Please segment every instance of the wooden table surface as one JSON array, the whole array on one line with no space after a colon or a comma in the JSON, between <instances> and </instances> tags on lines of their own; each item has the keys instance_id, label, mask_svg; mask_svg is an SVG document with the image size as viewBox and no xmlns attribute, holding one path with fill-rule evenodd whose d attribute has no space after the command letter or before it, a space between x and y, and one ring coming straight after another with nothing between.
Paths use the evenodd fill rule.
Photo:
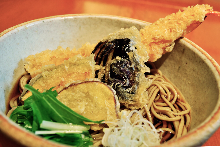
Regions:
<instances>
[{"instance_id":1,"label":"wooden table surface","mask_svg":"<svg viewBox=\"0 0 220 147\"><path fill-rule=\"evenodd\" d=\"M216 0L183 0L166 0L165 2L162 0L101 0L34 0L0 0L0 32L8 28L21 23L34 19L56 15L69 14L105 14L121 16L133 18L143 20L149 22L153 22L160 18L184 8L191 5L206 3L212 5L215 11L220 11L220 1ZM212 16L208 16L206 20L194 31L187 35L185 37L191 40L197 44L201 47L207 52L220 64L220 54L219 50L220 48L219 43L220 39L220 17ZM216 146L220 145L220 129L218 129L204 145L207 146ZM1 143L4 141L4 135L0 134L0 146L6 146ZM5 142L10 142L10 139L5 138Z\"/></svg>"}]
</instances>

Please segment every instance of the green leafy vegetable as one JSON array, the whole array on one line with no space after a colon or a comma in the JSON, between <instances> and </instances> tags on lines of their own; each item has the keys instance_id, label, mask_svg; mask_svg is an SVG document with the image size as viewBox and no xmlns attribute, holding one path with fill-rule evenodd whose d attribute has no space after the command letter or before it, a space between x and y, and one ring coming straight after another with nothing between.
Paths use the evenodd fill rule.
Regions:
<instances>
[{"instance_id":1,"label":"green leafy vegetable","mask_svg":"<svg viewBox=\"0 0 220 147\"><path fill-rule=\"evenodd\" d=\"M21 126L31 131L32 131L33 114L33 112L31 108L27 109L24 109L24 105L22 106L20 106L16 108L13 112L10 117L13 121L17 123Z\"/></svg>"},{"instance_id":2,"label":"green leafy vegetable","mask_svg":"<svg viewBox=\"0 0 220 147\"><path fill-rule=\"evenodd\" d=\"M75 146L80 146L82 147L89 146L93 145L92 141L94 140L90 137L89 138L90 134L87 132L85 132L81 134L56 134L52 135L50 134L46 135L42 135L44 138L57 142L70 145Z\"/></svg>"},{"instance_id":3,"label":"green leafy vegetable","mask_svg":"<svg viewBox=\"0 0 220 147\"><path fill-rule=\"evenodd\" d=\"M58 133L66 130L62 128L62 131L51 128L49 130L53 131L56 134L51 134L52 132L48 134L42 134L41 136L47 139L62 143L72 145L83 146L92 145L92 140L91 136L88 131L89 126L83 123L86 122L100 123L103 121L93 121L80 115L69 108L59 101L56 97L58 95L56 91L52 91L52 88L42 93L35 89L29 85L25 85L26 89L32 92L32 96L31 96L24 101L24 105L17 107L12 113L10 117L13 121L17 123L23 127L35 133L37 131L41 130L43 131L48 130L47 128L41 127L43 122L55 124L52 122L57 122L58 128L61 128L67 124L73 125L76 128L72 130L74 133L63 133Z\"/></svg>"}]
</instances>

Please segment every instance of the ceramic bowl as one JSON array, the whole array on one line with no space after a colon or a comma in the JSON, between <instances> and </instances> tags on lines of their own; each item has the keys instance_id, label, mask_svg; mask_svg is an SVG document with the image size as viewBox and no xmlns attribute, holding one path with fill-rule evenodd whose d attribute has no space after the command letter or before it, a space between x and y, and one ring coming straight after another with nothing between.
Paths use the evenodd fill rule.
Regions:
<instances>
[{"instance_id":1,"label":"ceramic bowl","mask_svg":"<svg viewBox=\"0 0 220 147\"><path fill-rule=\"evenodd\" d=\"M31 54L38 53L46 49L56 49L58 46L74 48L73 47L79 48L83 44L87 42L96 43L101 39L107 35L122 28L127 28L135 25L138 29L142 28L149 23L133 19L112 16L98 15L63 15L61 16L55 16L31 21L15 26L4 31L0 35L0 118L0 125L1 133L11 141L5 142L9 144L12 142L27 146L61 146L61 144L53 143L36 136L33 134L28 132L10 120L5 114L8 106L7 101L11 89L21 75L23 71L18 68L21 65L24 58ZM186 98L192 108L192 121L190 133L178 139L174 140L162 145L163 146L194 146L201 145L219 128L220 114L220 79L220 72L219 65L202 49L188 39L184 38L177 41L174 50L170 53L166 54L156 62L157 67L177 86Z\"/></svg>"}]
</instances>

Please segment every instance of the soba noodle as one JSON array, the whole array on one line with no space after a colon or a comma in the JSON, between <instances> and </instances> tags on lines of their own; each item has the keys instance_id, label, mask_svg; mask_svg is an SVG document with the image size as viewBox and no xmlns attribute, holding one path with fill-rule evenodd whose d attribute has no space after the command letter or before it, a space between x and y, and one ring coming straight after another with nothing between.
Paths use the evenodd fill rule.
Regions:
<instances>
[{"instance_id":1,"label":"soba noodle","mask_svg":"<svg viewBox=\"0 0 220 147\"><path fill-rule=\"evenodd\" d=\"M145 119L152 123L157 130L160 131L162 137L161 142L162 143L178 138L184 135L188 132L190 128L191 118L191 112L190 114L191 109L189 105L181 93L166 77L162 75L162 72L155 67L154 64L150 63L152 67L150 74L145 77L151 80L151 85L147 90L149 94L149 101L142 109L138 110L138 113L143 115L142 120ZM105 134L96 132L91 135L95 138L94 143L96 146L101 145L102 137ZM130 122L134 122L138 120L139 116L135 113L129 118ZM133 110L125 109L121 110L129 113ZM115 123L116 127L119 126ZM106 143L106 136L105 141Z\"/></svg>"},{"instance_id":2,"label":"soba noodle","mask_svg":"<svg viewBox=\"0 0 220 147\"><path fill-rule=\"evenodd\" d=\"M165 76L163 76L161 71L155 68L156 67L152 64L151 64L153 68L151 69L151 73L146 77L152 81L152 82L150 86L147 90L149 94L149 101L143 108L146 115L146 117L158 130L159 128L164 131L162 141L163 142L173 139L178 138L186 134L190 127L191 117L190 111L191 109L189 105L181 93Z\"/></svg>"},{"instance_id":3,"label":"soba noodle","mask_svg":"<svg viewBox=\"0 0 220 147\"><path fill-rule=\"evenodd\" d=\"M180 137L186 134L190 127L191 117L190 111L191 109L189 105L185 100L182 94L178 90L166 77L162 75L162 72L155 67L154 64L150 63L151 69L150 74L146 75L146 78L150 79L151 84L147 90L149 96L149 100L143 108L136 111L143 116L142 119L145 119L154 125L154 126L158 131L162 137L161 143ZM7 114L9 117L12 112L19 104L19 97L23 90L24 85L30 81L30 77L28 74L21 77L19 84L20 94L18 94L14 97L10 99L9 104L11 108ZM94 145L101 145L104 134L103 129L98 131L94 131L90 133L94 139ZM130 122L136 122L140 117L135 112L130 118ZM133 109L121 108L121 111L129 113Z\"/></svg>"}]
</instances>

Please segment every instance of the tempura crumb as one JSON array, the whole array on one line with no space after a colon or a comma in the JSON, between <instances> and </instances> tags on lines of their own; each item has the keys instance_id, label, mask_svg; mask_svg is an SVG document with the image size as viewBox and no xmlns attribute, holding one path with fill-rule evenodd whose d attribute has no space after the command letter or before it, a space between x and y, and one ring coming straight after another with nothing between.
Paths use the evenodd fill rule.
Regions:
<instances>
[{"instance_id":1,"label":"tempura crumb","mask_svg":"<svg viewBox=\"0 0 220 147\"><path fill-rule=\"evenodd\" d=\"M153 61L155 61L162 56L162 54L166 53L167 52L171 52L174 46L174 41L181 37L182 37L188 33L196 28L200 23L204 21L205 16L208 11L212 11L212 7L208 5L197 5L193 7L189 7L184 11L182 12L180 11L167 16L165 18L161 18L152 24L140 30L142 42L146 47L150 58L149 61L155 62Z\"/></svg>"},{"instance_id":2,"label":"tempura crumb","mask_svg":"<svg viewBox=\"0 0 220 147\"><path fill-rule=\"evenodd\" d=\"M37 54L28 56L25 60L26 62L24 66L25 70L32 76L32 78L36 76L37 74L41 73L41 69L44 68L44 70L48 68L49 69L54 66L60 65L61 64L66 60L70 59L70 58L79 54L83 56L84 57L86 57L90 55L95 45L92 45L88 43L87 43L77 50L74 48L75 49L71 49L68 47L65 49L60 46L58 46L58 48L54 50L49 50L49 49Z\"/></svg>"},{"instance_id":3,"label":"tempura crumb","mask_svg":"<svg viewBox=\"0 0 220 147\"><path fill-rule=\"evenodd\" d=\"M43 90L48 90L52 87L55 87L52 89L58 92L64 88L69 84L75 82L81 81L85 81L90 79L95 78L95 71L96 67L93 54L90 54L90 56L84 57L79 54L69 59L64 61L65 62L61 64L56 66L51 67L50 69L44 70L34 78L31 81L33 87L41 92L45 91ZM23 101L31 95L30 91L29 90L29 93L28 93L22 97Z\"/></svg>"}]
</instances>

